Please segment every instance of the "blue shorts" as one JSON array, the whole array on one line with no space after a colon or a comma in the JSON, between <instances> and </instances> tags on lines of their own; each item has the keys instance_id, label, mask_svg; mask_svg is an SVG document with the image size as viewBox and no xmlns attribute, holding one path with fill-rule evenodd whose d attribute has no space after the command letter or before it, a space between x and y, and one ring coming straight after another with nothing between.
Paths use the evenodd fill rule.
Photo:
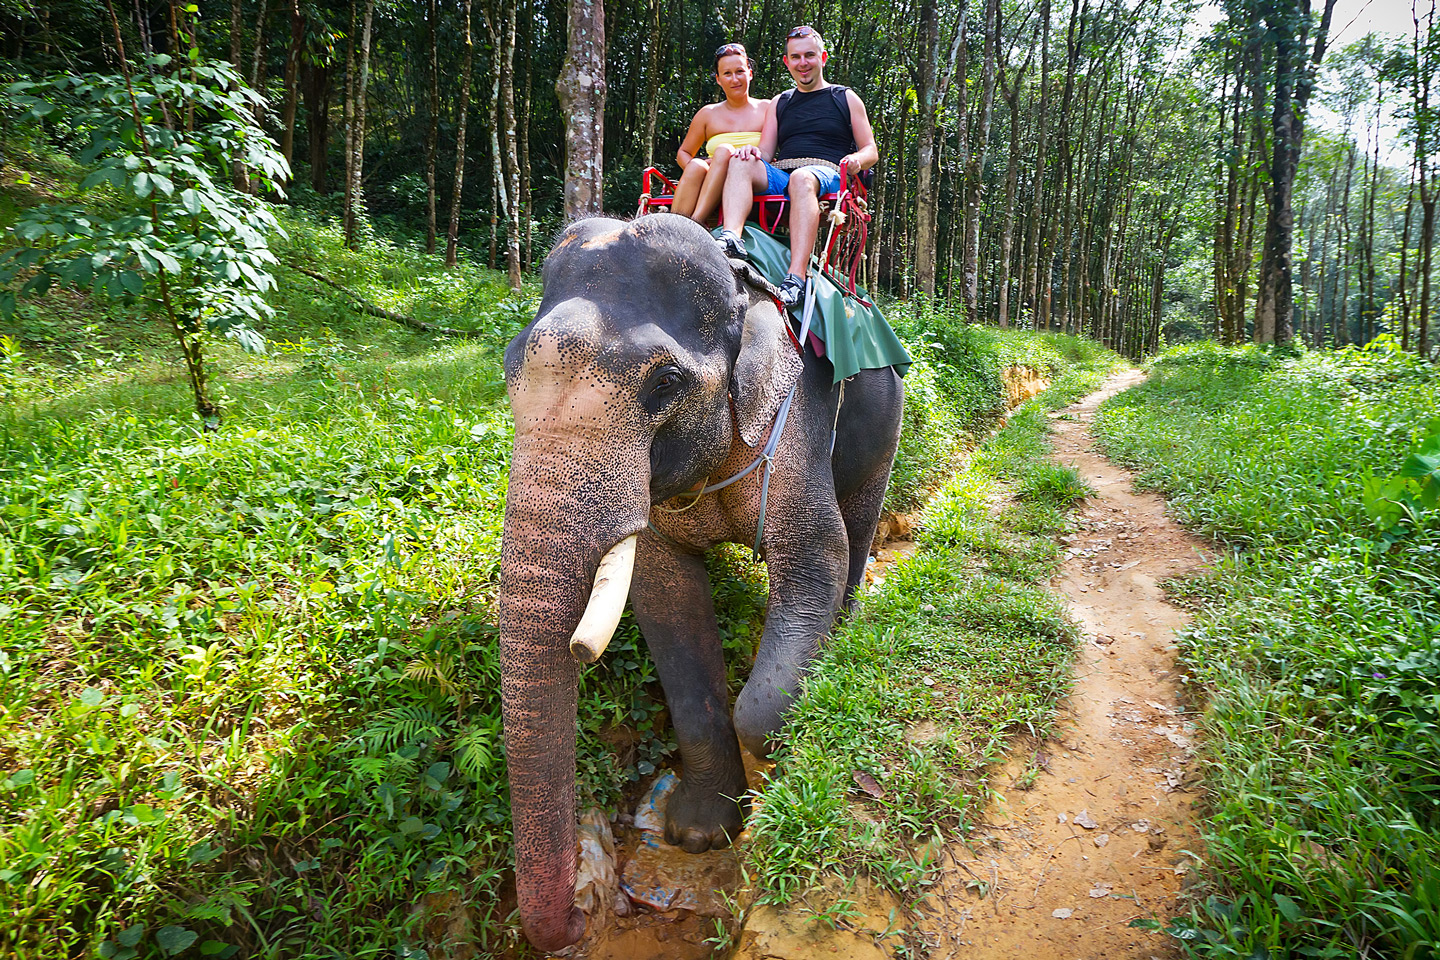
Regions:
<instances>
[{"instance_id":1,"label":"blue shorts","mask_svg":"<svg viewBox=\"0 0 1440 960\"><path fill-rule=\"evenodd\" d=\"M783 171L766 161L767 193L773 195L788 194L788 183L793 174L804 171L813 175L818 182L820 195L837 192L841 184L839 172L826 167L815 165L798 168L794 171Z\"/></svg>"}]
</instances>

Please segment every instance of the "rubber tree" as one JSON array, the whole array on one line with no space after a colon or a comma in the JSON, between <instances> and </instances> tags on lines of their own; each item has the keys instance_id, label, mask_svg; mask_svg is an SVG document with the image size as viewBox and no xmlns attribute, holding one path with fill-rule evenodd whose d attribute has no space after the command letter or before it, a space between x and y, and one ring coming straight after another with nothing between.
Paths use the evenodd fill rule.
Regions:
<instances>
[{"instance_id":1,"label":"rubber tree","mask_svg":"<svg viewBox=\"0 0 1440 960\"><path fill-rule=\"evenodd\" d=\"M603 0L569 0L567 53L556 84L556 90L564 120L565 142L564 212L567 219L598 214L603 210L603 166L604 116L606 99L605 26Z\"/></svg>"}]
</instances>

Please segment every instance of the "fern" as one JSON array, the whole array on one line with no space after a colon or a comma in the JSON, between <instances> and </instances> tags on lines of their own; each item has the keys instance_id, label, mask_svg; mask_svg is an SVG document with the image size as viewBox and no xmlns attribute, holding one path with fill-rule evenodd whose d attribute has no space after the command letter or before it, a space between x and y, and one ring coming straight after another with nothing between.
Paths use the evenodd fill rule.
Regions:
<instances>
[{"instance_id":1,"label":"fern","mask_svg":"<svg viewBox=\"0 0 1440 960\"><path fill-rule=\"evenodd\" d=\"M444 736L446 729L446 719L430 708L418 705L404 705L382 711L376 719L361 735L361 739L369 745L372 753L380 752L389 753L422 739L438 739Z\"/></svg>"},{"instance_id":2,"label":"fern","mask_svg":"<svg viewBox=\"0 0 1440 960\"><path fill-rule=\"evenodd\" d=\"M494 718L488 718L468 725L457 737L453 746L453 757L457 770L472 781L481 782L494 778L498 772L495 768L497 764L498 747L501 740L498 724Z\"/></svg>"},{"instance_id":3,"label":"fern","mask_svg":"<svg viewBox=\"0 0 1440 960\"><path fill-rule=\"evenodd\" d=\"M430 686L436 689L442 696L462 702L465 694L455 681L455 658L448 654L433 654L423 651L418 657L410 662L404 669L404 677L422 687Z\"/></svg>"}]
</instances>

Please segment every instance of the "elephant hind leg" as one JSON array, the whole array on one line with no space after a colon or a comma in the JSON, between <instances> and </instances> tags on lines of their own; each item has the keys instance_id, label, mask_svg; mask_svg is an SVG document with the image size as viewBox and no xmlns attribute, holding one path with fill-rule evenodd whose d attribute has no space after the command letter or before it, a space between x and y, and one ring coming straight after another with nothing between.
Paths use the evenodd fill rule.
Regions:
<instances>
[{"instance_id":1,"label":"elephant hind leg","mask_svg":"<svg viewBox=\"0 0 1440 960\"><path fill-rule=\"evenodd\" d=\"M855 593L863 581L866 565L878 526L891 466L887 463L856 490L840 505L849 543L849 563L841 615L853 609Z\"/></svg>"}]
</instances>

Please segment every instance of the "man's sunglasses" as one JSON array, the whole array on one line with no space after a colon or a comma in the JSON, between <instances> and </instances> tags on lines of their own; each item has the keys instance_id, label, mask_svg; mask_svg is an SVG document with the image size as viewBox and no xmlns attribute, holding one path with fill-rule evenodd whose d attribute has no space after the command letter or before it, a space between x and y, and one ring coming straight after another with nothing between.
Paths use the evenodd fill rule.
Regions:
<instances>
[{"instance_id":1,"label":"man's sunglasses","mask_svg":"<svg viewBox=\"0 0 1440 960\"><path fill-rule=\"evenodd\" d=\"M794 39L809 36L819 36L818 32L812 27L807 25L803 25L794 28L786 35L786 40Z\"/></svg>"}]
</instances>

